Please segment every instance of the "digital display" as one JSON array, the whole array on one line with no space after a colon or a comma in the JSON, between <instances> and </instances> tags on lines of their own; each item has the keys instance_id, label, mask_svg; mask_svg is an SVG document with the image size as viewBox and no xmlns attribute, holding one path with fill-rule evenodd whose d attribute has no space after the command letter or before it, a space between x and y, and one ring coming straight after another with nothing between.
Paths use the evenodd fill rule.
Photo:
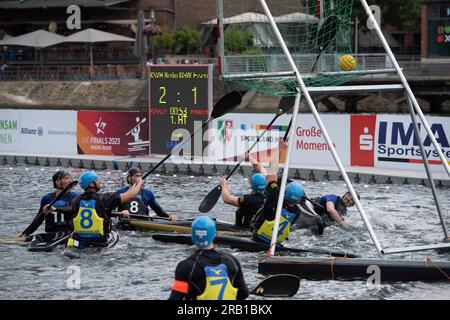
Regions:
<instances>
[{"instance_id":1,"label":"digital display","mask_svg":"<svg viewBox=\"0 0 450 320\"><path fill-rule=\"evenodd\" d=\"M194 132L194 121L202 122L208 119L208 114L210 105L212 86L212 68L208 65L151 65L149 68L149 91L150 95L149 99L150 125L150 148L152 154L166 154L170 152L174 146L182 140L180 136L174 136L173 132L177 129L183 128L192 133ZM191 155L194 151L194 146L192 146Z\"/></svg>"}]
</instances>

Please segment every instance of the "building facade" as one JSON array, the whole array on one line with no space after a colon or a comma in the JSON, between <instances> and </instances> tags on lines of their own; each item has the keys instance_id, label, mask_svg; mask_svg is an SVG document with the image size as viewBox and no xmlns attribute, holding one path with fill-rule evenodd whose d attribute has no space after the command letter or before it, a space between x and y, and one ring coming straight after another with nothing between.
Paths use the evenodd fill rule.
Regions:
<instances>
[{"instance_id":1,"label":"building facade","mask_svg":"<svg viewBox=\"0 0 450 320\"><path fill-rule=\"evenodd\" d=\"M428 1L423 1L422 8L422 16L421 31L422 35L421 52L422 59L450 59L450 1L426 0Z\"/></svg>"}]
</instances>

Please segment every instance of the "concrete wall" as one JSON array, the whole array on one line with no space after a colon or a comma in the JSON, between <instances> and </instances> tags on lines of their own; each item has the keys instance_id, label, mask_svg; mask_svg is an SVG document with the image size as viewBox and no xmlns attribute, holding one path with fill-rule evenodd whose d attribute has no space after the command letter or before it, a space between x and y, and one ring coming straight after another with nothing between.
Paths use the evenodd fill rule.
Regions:
<instances>
[{"instance_id":1,"label":"concrete wall","mask_svg":"<svg viewBox=\"0 0 450 320\"><path fill-rule=\"evenodd\" d=\"M10 108L14 107L25 108L68 109L95 109L118 110L132 110L135 106L135 102L147 87L147 81L139 80L117 80L115 81L75 82L0 82L0 106L3 108Z\"/></svg>"}]
</instances>

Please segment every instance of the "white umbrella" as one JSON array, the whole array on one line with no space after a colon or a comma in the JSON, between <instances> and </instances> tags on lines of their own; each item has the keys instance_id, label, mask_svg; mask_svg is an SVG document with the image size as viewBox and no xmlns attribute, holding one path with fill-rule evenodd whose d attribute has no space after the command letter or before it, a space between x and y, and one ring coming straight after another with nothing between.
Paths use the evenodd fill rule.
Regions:
<instances>
[{"instance_id":1,"label":"white umbrella","mask_svg":"<svg viewBox=\"0 0 450 320\"><path fill-rule=\"evenodd\" d=\"M295 12L293 13L292 13L280 16L274 17L275 22L278 23L317 23L320 21L317 17L307 14L300 12Z\"/></svg>"},{"instance_id":2,"label":"white umbrella","mask_svg":"<svg viewBox=\"0 0 450 320\"><path fill-rule=\"evenodd\" d=\"M246 12L241 14L226 18L223 19L223 24L234 24L255 23L269 23L269 21L266 15L259 13L250 12ZM212 19L212 20L202 23L202 25L211 24L217 24L217 19Z\"/></svg>"},{"instance_id":3,"label":"white umbrella","mask_svg":"<svg viewBox=\"0 0 450 320\"><path fill-rule=\"evenodd\" d=\"M110 42L131 42L136 41L132 38L131 38L111 33L106 32L91 28L89 28L68 36L64 41L68 43L72 42L76 42L89 43L90 45L90 56L91 66L93 66L93 60L92 45L93 43Z\"/></svg>"},{"instance_id":4,"label":"white umbrella","mask_svg":"<svg viewBox=\"0 0 450 320\"><path fill-rule=\"evenodd\" d=\"M0 41L0 46L20 46L31 47L35 48L35 64L37 59L37 50L38 50L61 43L65 41L66 37L61 35L44 30L39 30L35 31L15 37L11 37L5 38ZM42 54L40 51L40 62L42 67Z\"/></svg>"},{"instance_id":5,"label":"white umbrella","mask_svg":"<svg viewBox=\"0 0 450 320\"><path fill-rule=\"evenodd\" d=\"M32 32L15 37L11 37L0 41L0 45L5 46L21 46L32 47L38 49L40 49L58 44L64 42L66 39L66 37L53 33L49 32L45 30L38 30Z\"/></svg>"}]
</instances>

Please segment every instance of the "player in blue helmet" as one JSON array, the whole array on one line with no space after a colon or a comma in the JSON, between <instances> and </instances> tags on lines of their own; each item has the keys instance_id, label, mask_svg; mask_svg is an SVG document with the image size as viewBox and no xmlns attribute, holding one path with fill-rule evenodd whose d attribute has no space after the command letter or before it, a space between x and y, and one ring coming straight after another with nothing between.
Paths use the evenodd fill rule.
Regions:
<instances>
[{"instance_id":1,"label":"player in blue helmet","mask_svg":"<svg viewBox=\"0 0 450 320\"><path fill-rule=\"evenodd\" d=\"M141 215L148 218L150 212L149 207L160 217L168 218L172 221L176 221L177 217L174 215L169 215L157 202L154 193L150 189L142 187L138 195L130 201L125 203L120 203L118 210L130 214L137 215ZM139 167L133 167L128 170L127 175L127 181L129 185L120 189L115 192L121 194L127 191L135 182L137 178L142 178L143 174ZM117 225L120 229L133 229L128 220L120 219Z\"/></svg>"},{"instance_id":2,"label":"player in blue helmet","mask_svg":"<svg viewBox=\"0 0 450 320\"><path fill-rule=\"evenodd\" d=\"M277 176L274 172L267 176L267 181L266 200L263 206L252 222L253 231L255 240L267 243L271 242L273 228L275 223L276 211L280 189L277 180ZM286 188L279 224L277 243L282 243L288 238L291 230L291 226L297 221L301 214L298 204L302 201L304 194L304 188L297 182L290 182Z\"/></svg>"},{"instance_id":3,"label":"player in blue helmet","mask_svg":"<svg viewBox=\"0 0 450 320\"><path fill-rule=\"evenodd\" d=\"M229 192L227 179L222 178L220 182L222 199L227 204L237 207L235 215L235 225L250 228L250 223L257 211L260 209L264 202L264 194L267 184L265 176L266 172L265 168L259 163L247 152L244 158L252 164L255 172L250 179L250 184L251 190L250 194L244 195L238 197L233 195Z\"/></svg>"},{"instance_id":4,"label":"player in blue helmet","mask_svg":"<svg viewBox=\"0 0 450 320\"><path fill-rule=\"evenodd\" d=\"M27 229L25 235L29 235L35 232L40 225L45 221L45 231L48 233L60 232L65 233L71 232L73 228L71 221L65 219L63 214L55 212L51 214L49 211L43 209L54 200L72 181L72 177L69 172L62 170L58 170L52 175L52 180L55 191L47 194L42 197L40 207L38 214L38 221L31 229ZM79 193L70 191L53 205L55 207L64 207L69 206L71 202ZM44 215L39 215L42 209L44 211Z\"/></svg>"},{"instance_id":5,"label":"player in blue helmet","mask_svg":"<svg viewBox=\"0 0 450 320\"><path fill-rule=\"evenodd\" d=\"M142 178L136 179L136 183L126 192L120 195L114 192L104 193L98 193L101 187L99 176L94 171L86 171L79 177L79 182L84 192L73 200L70 207L60 208L47 208L47 210L60 212L64 214L66 218L73 221L73 231L68 243L68 247L75 247L81 249L88 247L102 247L107 243L111 229L111 214L121 203L129 201L137 195L142 185ZM129 215L124 213L123 216L129 218Z\"/></svg>"},{"instance_id":6,"label":"player in blue helmet","mask_svg":"<svg viewBox=\"0 0 450 320\"><path fill-rule=\"evenodd\" d=\"M249 291L246 285L241 267L239 262L233 255L215 250L213 241L216 233L215 223L209 216L201 216L192 223L192 229L191 233L192 241L198 249L192 255L178 264L175 273L175 279L172 286L172 291L169 300L240 300L248 297ZM222 284L221 290L216 290L218 281Z\"/></svg>"}]
</instances>

